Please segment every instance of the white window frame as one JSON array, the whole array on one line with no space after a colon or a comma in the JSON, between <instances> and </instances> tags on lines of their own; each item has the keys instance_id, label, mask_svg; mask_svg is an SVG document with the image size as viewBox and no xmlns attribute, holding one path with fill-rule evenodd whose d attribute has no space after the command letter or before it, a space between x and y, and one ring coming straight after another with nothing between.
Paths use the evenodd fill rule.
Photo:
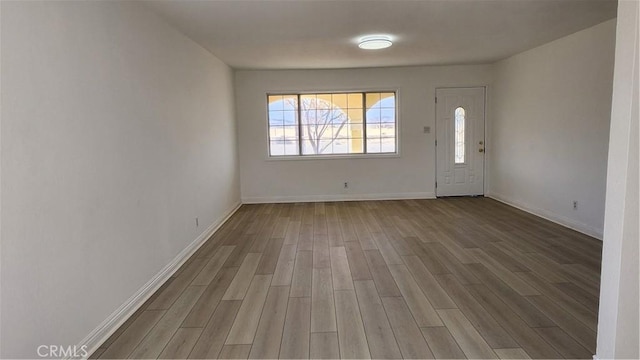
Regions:
<instances>
[{"instance_id":1,"label":"white window frame","mask_svg":"<svg viewBox=\"0 0 640 360\"><path fill-rule=\"evenodd\" d=\"M401 127L399 105L399 90L386 88L374 88L362 90L358 89L340 90L294 91L266 91L264 108L266 113L266 161L301 161L330 159L334 160L343 159L389 158L397 158L401 156L401 144L400 139ZM288 95L293 95L298 96L314 94L342 94L344 93L362 93L364 99L367 93L394 93L395 97L395 152L379 153L366 153L340 154L311 154L303 155L302 153L295 155L271 155L270 141L269 96ZM363 110L363 141L366 150L366 106ZM300 133L297 141L302 142Z\"/></svg>"}]
</instances>

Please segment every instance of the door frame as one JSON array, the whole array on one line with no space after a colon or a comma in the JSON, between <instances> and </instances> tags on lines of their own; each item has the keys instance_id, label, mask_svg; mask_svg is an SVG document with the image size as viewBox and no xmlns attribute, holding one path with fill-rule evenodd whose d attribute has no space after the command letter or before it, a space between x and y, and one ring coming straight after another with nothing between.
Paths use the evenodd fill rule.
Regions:
<instances>
[{"instance_id":1,"label":"door frame","mask_svg":"<svg viewBox=\"0 0 640 360\"><path fill-rule=\"evenodd\" d=\"M459 89L480 88L484 88L484 125L483 129L484 145L484 159L482 172L483 176L483 194L478 196L487 196L487 187L488 183L487 172L487 165L489 161L489 152L487 151L488 135L487 129L489 126L487 115L489 85L484 84L482 85L469 85L453 86L451 85L435 86L433 91L434 107L434 150L433 154L434 160L434 175L433 179L434 189L434 198L440 198L437 194L438 163L437 154L437 138L438 132L437 125L438 127L437 108L437 91L440 89ZM441 199L448 196L440 196Z\"/></svg>"}]
</instances>

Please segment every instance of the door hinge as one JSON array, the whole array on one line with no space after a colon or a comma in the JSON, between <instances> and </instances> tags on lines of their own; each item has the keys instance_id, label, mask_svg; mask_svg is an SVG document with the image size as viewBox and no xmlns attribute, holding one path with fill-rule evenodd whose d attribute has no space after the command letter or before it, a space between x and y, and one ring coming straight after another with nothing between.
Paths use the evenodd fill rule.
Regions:
<instances>
[{"instance_id":1,"label":"door hinge","mask_svg":"<svg viewBox=\"0 0 640 360\"><path fill-rule=\"evenodd\" d=\"M435 183L435 187L437 190L437 180Z\"/></svg>"},{"instance_id":2,"label":"door hinge","mask_svg":"<svg viewBox=\"0 0 640 360\"><path fill-rule=\"evenodd\" d=\"M435 98L435 103L437 103L437 95Z\"/></svg>"},{"instance_id":3,"label":"door hinge","mask_svg":"<svg viewBox=\"0 0 640 360\"><path fill-rule=\"evenodd\" d=\"M437 140L435 140L435 146L437 146Z\"/></svg>"}]
</instances>

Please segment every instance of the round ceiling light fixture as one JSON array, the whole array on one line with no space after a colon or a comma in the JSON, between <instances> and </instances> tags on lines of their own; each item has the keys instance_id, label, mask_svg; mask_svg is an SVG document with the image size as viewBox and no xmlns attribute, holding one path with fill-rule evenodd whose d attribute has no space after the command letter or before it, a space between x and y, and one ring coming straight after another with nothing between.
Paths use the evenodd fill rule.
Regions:
<instances>
[{"instance_id":1,"label":"round ceiling light fixture","mask_svg":"<svg viewBox=\"0 0 640 360\"><path fill-rule=\"evenodd\" d=\"M393 45L390 36L384 35L371 35L360 38L358 45L359 48L367 50L375 50L387 48Z\"/></svg>"}]
</instances>

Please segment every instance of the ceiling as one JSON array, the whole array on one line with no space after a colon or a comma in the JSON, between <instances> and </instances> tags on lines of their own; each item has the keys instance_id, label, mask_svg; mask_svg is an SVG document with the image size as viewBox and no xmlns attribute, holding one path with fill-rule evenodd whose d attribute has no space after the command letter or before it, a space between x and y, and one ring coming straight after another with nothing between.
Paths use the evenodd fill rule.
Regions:
<instances>
[{"instance_id":1,"label":"ceiling","mask_svg":"<svg viewBox=\"0 0 640 360\"><path fill-rule=\"evenodd\" d=\"M239 69L304 69L488 63L496 61L616 17L617 0L432 0L412 1L300 0L296 1L272 0L154 0L143 3L178 29L232 67ZM357 46L357 39L365 34L390 34L394 39L394 45L387 49L372 51L361 50Z\"/></svg>"}]
</instances>

